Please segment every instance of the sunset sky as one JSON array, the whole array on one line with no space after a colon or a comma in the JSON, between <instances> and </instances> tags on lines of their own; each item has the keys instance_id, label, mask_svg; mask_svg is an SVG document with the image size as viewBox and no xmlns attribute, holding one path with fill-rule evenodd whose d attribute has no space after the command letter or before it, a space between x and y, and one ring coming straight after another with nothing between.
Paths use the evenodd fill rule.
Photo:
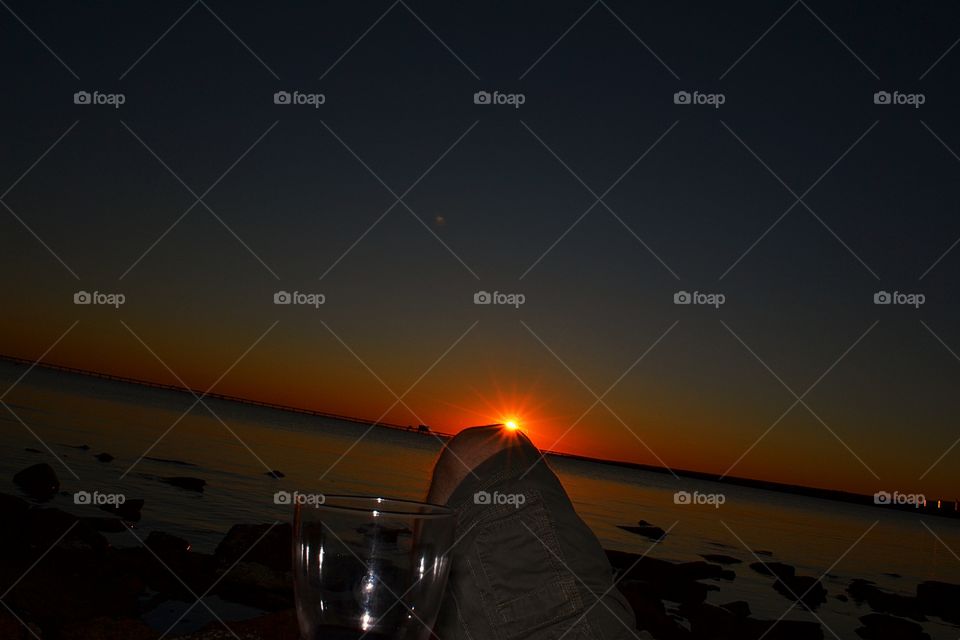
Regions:
<instances>
[{"instance_id":1,"label":"sunset sky","mask_svg":"<svg viewBox=\"0 0 960 640\"><path fill-rule=\"evenodd\" d=\"M28 358L53 362L160 382L177 383L155 354L191 387L213 391L402 424L425 422L444 432L516 416L540 447L594 456L855 491L900 490L955 497L960 446L941 457L960 436L960 248L950 250L960 235L960 93L959 9L936 4L919 13L893 3L875 5L868 20L856 8L764 2L735 14L719 6L693 15L681 5L510 3L340 3L263 12L213 2L83 7L56 18L23 1L0 11L1 146L0 163L0 353ZM122 308L73 305L77 290L124 293ZM273 305L277 290L325 294L322 307ZM723 293L722 307L673 304L676 291ZM925 294L922 307L873 304L880 290ZM523 306L474 305L476 291L524 294ZM124 94L123 106L73 104L76 91ZM276 91L324 94L322 106L273 104ZM721 107L674 104L677 91L725 95ZM925 95L922 106L874 104L877 91ZM480 90L525 96L522 106L474 104Z\"/></svg>"}]
</instances>

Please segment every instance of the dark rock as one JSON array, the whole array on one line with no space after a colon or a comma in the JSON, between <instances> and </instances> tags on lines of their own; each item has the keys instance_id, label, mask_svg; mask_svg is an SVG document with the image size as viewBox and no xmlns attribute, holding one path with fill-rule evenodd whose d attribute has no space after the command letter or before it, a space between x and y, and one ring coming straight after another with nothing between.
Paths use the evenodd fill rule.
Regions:
<instances>
[{"instance_id":1,"label":"dark rock","mask_svg":"<svg viewBox=\"0 0 960 640\"><path fill-rule=\"evenodd\" d=\"M206 485L206 481L202 479L187 477L162 477L161 481L171 485L188 491L203 492Z\"/></svg>"},{"instance_id":2,"label":"dark rock","mask_svg":"<svg viewBox=\"0 0 960 640\"><path fill-rule=\"evenodd\" d=\"M724 570L719 566L701 562L676 564L666 561L624 552L607 550L607 554L612 566L618 570L624 579L632 581L634 590L642 592L645 596L682 603L702 603L710 591L718 591L718 587L701 583L698 579L722 577L732 579L733 572Z\"/></svg>"},{"instance_id":3,"label":"dark rock","mask_svg":"<svg viewBox=\"0 0 960 640\"><path fill-rule=\"evenodd\" d=\"M288 572L281 572L258 563L244 561L227 568L216 588L216 594L225 600L269 611L283 610L294 606L294 595L292 585L292 575Z\"/></svg>"},{"instance_id":4,"label":"dark rock","mask_svg":"<svg viewBox=\"0 0 960 640\"><path fill-rule=\"evenodd\" d=\"M923 610L926 614L936 616L953 624L960 625L960 585L937 581L924 581L917 586L917 595Z\"/></svg>"},{"instance_id":5,"label":"dark rock","mask_svg":"<svg viewBox=\"0 0 960 640\"><path fill-rule=\"evenodd\" d=\"M827 600L827 591L816 577L809 576L784 576L776 580L773 586L778 593L791 600L798 600L810 610L815 610Z\"/></svg>"},{"instance_id":6,"label":"dark rock","mask_svg":"<svg viewBox=\"0 0 960 640\"><path fill-rule=\"evenodd\" d=\"M229 622L229 628L219 621L213 622L197 633L184 636L179 636L172 640L210 640L214 638L228 640L236 636L246 639L300 640L301 636L299 631L296 614L292 608L245 621Z\"/></svg>"},{"instance_id":7,"label":"dark rock","mask_svg":"<svg viewBox=\"0 0 960 640\"><path fill-rule=\"evenodd\" d=\"M141 518L141 511L145 503L144 499L128 499L118 506L108 505L100 505L100 509L104 511L115 515L128 522L139 522Z\"/></svg>"},{"instance_id":8,"label":"dark rock","mask_svg":"<svg viewBox=\"0 0 960 640\"><path fill-rule=\"evenodd\" d=\"M0 638L7 640L34 640L42 637L42 631L35 623L27 623L26 627L4 609L0 613Z\"/></svg>"},{"instance_id":9,"label":"dark rock","mask_svg":"<svg viewBox=\"0 0 960 640\"><path fill-rule=\"evenodd\" d=\"M23 450L26 452L35 453L43 453L43 452L37 449L29 447L27 447Z\"/></svg>"},{"instance_id":10,"label":"dark rock","mask_svg":"<svg viewBox=\"0 0 960 640\"><path fill-rule=\"evenodd\" d=\"M746 618L751 615L751 611L749 605L746 601L736 601L720 605L724 609L728 611L738 618Z\"/></svg>"},{"instance_id":11,"label":"dark rock","mask_svg":"<svg viewBox=\"0 0 960 640\"><path fill-rule=\"evenodd\" d=\"M766 550L752 550L755 555L767 557L772 557L773 555L772 551Z\"/></svg>"},{"instance_id":12,"label":"dark rock","mask_svg":"<svg viewBox=\"0 0 960 640\"><path fill-rule=\"evenodd\" d=\"M920 600L915 597L892 593L881 589L870 581L862 579L855 579L848 585L847 591L857 604L866 602L874 612L890 614L909 618L921 622L927 619L924 615Z\"/></svg>"},{"instance_id":13,"label":"dark rock","mask_svg":"<svg viewBox=\"0 0 960 640\"><path fill-rule=\"evenodd\" d=\"M785 577L789 578L795 576L795 568L790 565L784 563L770 561L772 562L756 562L749 564L750 568L760 574L783 579Z\"/></svg>"},{"instance_id":14,"label":"dark rock","mask_svg":"<svg viewBox=\"0 0 960 640\"><path fill-rule=\"evenodd\" d=\"M273 471L269 471L264 475L278 479L286 477L284 473L278 470L271 470Z\"/></svg>"},{"instance_id":15,"label":"dark rock","mask_svg":"<svg viewBox=\"0 0 960 640\"><path fill-rule=\"evenodd\" d=\"M42 552L58 541L57 547L62 550L68 550L82 552L101 552L109 548L109 543L99 532L76 516L55 508L35 508L28 511L25 519L27 539L34 548Z\"/></svg>"},{"instance_id":16,"label":"dark rock","mask_svg":"<svg viewBox=\"0 0 960 640\"><path fill-rule=\"evenodd\" d=\"M126 528L122 520L118 518L102 517L83 517L79 519L93 529L97 531L109 533L116 533L123 532Z\"/></svg>"},{"instance_id":17,"label":"dark rock","mask_svg":"<svg viewBox=\"0 0 960 640\"><path fill-rule=\"evenodd\" d=\"M665 531L661 528L653 525L644 520L640 520L637 526L627 525L616 525L620 528L631 533L646 537L652 540L659 541L665 537Z\"/></svg>"},{"instance_id":18,"label":"dark rock","mask_svg":"<svg viewBox=\"0 0 960 640\"><path fill-rule=\"evenodd\" d=\"M922 627L917 623L890 615L877 613L872 613L859 618L864 626L856 629L857 635L867 640L930 640L930 636L924 632Z\"/></svg>"},{"instance_id":19,"label":"dark rock","mask_svg":"<svg viewBox=\"0 0 960 640\"><path fill-rule=\"evenodd\" d=\"M741 622L735 640L796 640L823 640L824 636L822 628L818 622L790 620L771 621L767 620L756 620L747 618Z\"/></svg>"},{"instance_id":20,"label":"dark rock","mask_svg":"<svg viewBox=\"0 0 960 640\"><path fill-rule=\"evenodd\" d=\"M114 456L108 453L104 452L99 454L94 457L101 462L106 463L112 462L115 458Z\"/></svg>"},{"instance_id":21,"label":"dark rock","mask_svg":"<svg viewBox=\"0 0 960 640\"><path fill-rule=\"evenodd\" d=\"M67 445L65 444L60 446L65 446L71 448L87 451L88 450L90 450L90 446L86 444L76 445Z\"/></svg>"},{"instance_id":22,"label":"dark rock","mask_svg":"<svg viewBox=\"0 0 960 640\"><path fill-rule=\"evenodd\" d=\"M191 463L174 459L168 459L152 457L146 456L144 459L162 463L175 465L180 466L192 467L196 467L198 465Z\"/></svg>"},{"instance_id":23,"label":"dark rock","mask_svg":"<svg viewBox=\"0 0 960 640\"><path fill-rule=\"evenodd\" d=\"M14 475L13 480L26 494L35 499L43 501L55 496L60 487L60 483L53 469L47 463L38 463L20 471Z\"/></svg>"},{"instance_id":24,"label":"dark rock","mask_svg":"<svg viewBox=\"0 0 960 640\"><path fill-rule=\"evenodd\" d=\"M663 602L655 596L650 594L646 585L629 580L623 580L617 586L633 610L636 620L636 629L650 632L656 639L677 640L691 638L690 633L666 612Z\"/></svg>"},{"instance_id":25,"label":"dark rock","mask_svg":"<svg viewBox=\"0 0 960 640\"><path fill-rule=\"evenodd\" d=\"M723 565L738 564L742 562L742 560L728 555L720 554L700 554L706 561Z\"/></svg>"},{"instance_id":26,"label":"dark rock","mask_svg":"<svg viewBox=\"0 0 960 640\"><path fill-rule=\"evenodd\" d=\"M99 617L90 620L69 624L62 629L59 637L63 640L154 640L159 637L160 633L148 627L142 620L130 618L116 620L105 617Z\"/></svg>"},{"instance_id":27,"label":"dark rock","mask_svg":"<svg viewBox=\"0 0 960 640\"><path fill-rule=\"evenodd\" d=\"M214 556L221 566L230 566L242 557L245 562L255 562L280 572L290 571L292 567L292 528L289 523L275 525L263 524L259 525L243 524L234 525L216 548Z\"/></svg>"},{"instance_id":28,"label":"dark rock","mask_svg":"<svg viewBox=\"0 0 960 640\"><path fill-rule=\"evenodd\" d=\"M695 638L724 638L732 636L737 622L736 616L723 608L705 603L697 604L682 604L679 609L679 613L690 622L691 632Z\"/></svg>"},{"instance_id":29,"label":"dark rock","mask_svg":"<svg viewBox=\"0 0 960 640\"><path fill-rule=\"evenodd\" d=\"M144 542L145 545L162 559L166 559L188 553L191 548L190 543L185 539L159 531L154 531L149 534Z\"/></svg>"}]
</instances>

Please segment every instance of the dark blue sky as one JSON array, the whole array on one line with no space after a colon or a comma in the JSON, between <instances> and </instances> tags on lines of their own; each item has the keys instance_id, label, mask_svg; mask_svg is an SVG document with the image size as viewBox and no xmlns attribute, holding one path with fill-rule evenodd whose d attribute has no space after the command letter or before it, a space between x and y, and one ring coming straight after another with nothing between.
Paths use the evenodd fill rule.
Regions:
<instances>
[{"instance_id":1,"label":"dark blue sky","mask_svg":"<svg viewBox=\"0 0 960 640\"><path fill-rule=\"evenodd\" d=\"M960 273L960 251L946 253L960 235L958 88L960 11L946 4L755 2L732 8L708 3L323 3L315 5L228 3L64 4L12 2L0 12L0 71L4 84L0 194L76 122L68 134L1 199L12 211L0 208L0 293L6 301L0 352L37 358L76 320L81 321L47 359L166 381L171 376L131 334L132 330L190 385L208 387L275 321L280 321L216 389L377 418L407 386L417 386L385 419L404 423L426 420L450 430L532 405L526 416L540 447L828 486L955 492L959 447L926 472L957 438L960 326L955 284ZM125 293L128 302L119 310L74 306L71 295L80 289ZM320 310L274 306L271 296L280 289L325 293L327 302ZM472 304L476 290L523 293L521 309ZM673 304L680 290L724 294L722 308ZM925 294L921 308L872 303L879 290ZM275 105L276 91L324 94L322 107ZM76 91L124 94L122 107L73 104ZM474 92L523 93L522 107L474 104ZM724 95L722 107L674 104L677 91ZM921 107L874 103L877 91L924 95ZM657 343L589 415L556 441L594 402L610 385ZM840 359L803 401L777 421L802 393ZM436 162L428 174L381 220L380 215ZM204 199L175 224L193 202L216 182Z\"/></svg>"}]
</instances>

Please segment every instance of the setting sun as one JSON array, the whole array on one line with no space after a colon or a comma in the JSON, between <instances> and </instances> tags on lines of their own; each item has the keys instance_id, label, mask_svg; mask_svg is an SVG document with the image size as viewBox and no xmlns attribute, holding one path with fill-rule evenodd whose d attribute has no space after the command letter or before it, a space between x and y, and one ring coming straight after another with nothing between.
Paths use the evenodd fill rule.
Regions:
<instances>
[{"instance_id":1,"label":"setting sun","mask_svg":"<svg viewBox=\"0 0 960 640\"><path fill-rule=\"evenodd\" d=\"M519 424L514 420L509 420L504 423L505 427L511 430L516 430L519 428Z\"/></svg>"}]
</instances>

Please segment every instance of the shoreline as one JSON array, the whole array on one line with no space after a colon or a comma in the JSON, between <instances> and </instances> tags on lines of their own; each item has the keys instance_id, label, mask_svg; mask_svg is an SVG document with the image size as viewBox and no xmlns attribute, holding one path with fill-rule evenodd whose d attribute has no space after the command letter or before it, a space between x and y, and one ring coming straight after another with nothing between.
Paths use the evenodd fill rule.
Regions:
<instances>
[{"instance_id":1,"label":"shoreline","mask_svg":"<svg viewBox=\"0 0 960 640\"><path fill-rule=\"evenodd\" d=\"M650 472L675 475L681 477L807 497L916 514L950 518L960 518L960 501L943 501L942 508L936 508L937 500L931 500L925 508L888 503L876 503L876 496L832 489L827 489L733 476L721 476L713 473L663 467L634 462L604 459L558 451L543 451L545 456ZM368 419L273 403L217 393L209 393L176 385L160 383L51 363L39 362L0 353L0 362L110 381L208 398L244 405L395 430L422 435L431 435L440 440L450 439L454 434L434 430L423 425L414 426L372 421Z\"/></svg>"}]
</instances>

